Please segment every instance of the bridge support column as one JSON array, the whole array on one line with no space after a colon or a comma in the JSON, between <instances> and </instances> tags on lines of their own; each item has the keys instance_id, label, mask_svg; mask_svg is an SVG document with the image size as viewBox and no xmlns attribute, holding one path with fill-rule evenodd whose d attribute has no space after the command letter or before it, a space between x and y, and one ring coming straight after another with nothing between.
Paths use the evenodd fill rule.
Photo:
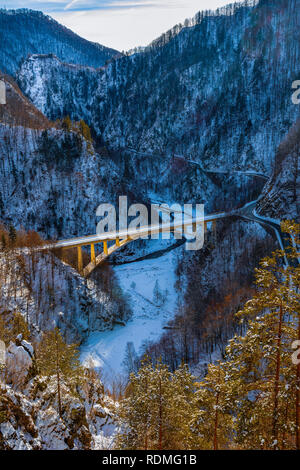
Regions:
<instances>
[{"instance_id":1,"label":"bridge support column","mask_svg":"<svg viewBox=\"0 0 300 470\"><path fill-rule=\"evenodd\" d=\"M93 244L91 244L91 261L95 266L96 264L96 260L95 249L95 245Z\"/></svg>"},{"instance_id":2,"label":"bridge support column","mask_svg":"<svg viewBox=\"0 0 300 470\"><path fill-rule=\"evenodd\" d=\"M107 255L108 255L108 248L107 241L104 241L103 244L104 250L104 254Z\"/></svg>"},{"instance_id":3,"label":"bridge support column","mask_svg":"<svg viewBox=\"0 0 300 470\"><path fill-rule=\"evenodd\" d=\"M62 256L61 254L62 258L62 261L65 262L66 262L66 249L62 248L61 250Z\"/></svg>"},{"instance_id":4,"label":"bridge support column","mask_svg":"<svg viewBox=\"0 0 300 470\"><path fill-rule=\"evenodd\" d=\"M83 264L82 251L82 247L80 246L77 247L78 261L78 271L81 273L83 270Z\"/></svg>"}]
</instances>

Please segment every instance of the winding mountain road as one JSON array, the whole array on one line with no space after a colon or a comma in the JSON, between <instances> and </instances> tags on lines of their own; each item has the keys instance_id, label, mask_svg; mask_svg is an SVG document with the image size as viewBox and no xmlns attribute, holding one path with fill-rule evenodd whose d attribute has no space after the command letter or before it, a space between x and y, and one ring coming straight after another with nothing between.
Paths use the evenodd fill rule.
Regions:
<instances>
[{"instance_id":1,"label":"winding mountain road","mask_svg":"<svg viewBox=\"0 0 300 470\"><path fill-rule=\"evenodd\" d=\"M284 250L291 244L290 236L281 232L280 223L258 215L255 212L256 205L259 199L248 203L239 209L228 212L223 212L210 214L201 219L193 217L192 214L185 214L184 217L188 216L188 220L181 221L173 220L171 223L145 226L138 228L97 234L64 240L61 240L53 244L45 246L41 248L43 250L51 248L64 248L79 247L103 242L105 243L117 240L133 241L139 238L147 237L152 234L167 232L175 232L179 229L185 230L186 228L196 224L204 224L226 218L236 216L246 220L258 223L264 227L268 227L275 235L279 243L281 249ZM205 169L199 162L179 156L174 157L181 158L189 164L198 166L203 173L214 174L222 174L226 175L235 174L261 178L268 180L268 176L258 172L237 170L228 171L223 169ZM116 249L109 247L109 253L104 254L106 257L115 251L119 247L125 244L125 241L120 244L116 245ZM285 264L298 264L300 260L290 260L289 262L285 256ZM155 156L153 155L128 149L136 154L144 156Z\"/></svg>"}]
</instances>

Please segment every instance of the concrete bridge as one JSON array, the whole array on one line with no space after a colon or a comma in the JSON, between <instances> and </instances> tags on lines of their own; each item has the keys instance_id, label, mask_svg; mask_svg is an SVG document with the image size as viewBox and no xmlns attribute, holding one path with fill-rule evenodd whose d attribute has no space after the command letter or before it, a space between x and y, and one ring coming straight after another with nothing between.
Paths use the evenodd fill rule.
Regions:
<instances>
[{"instance_id":1,"label":"concrete bridge","mask_svg":"<svg viewBox=\"0 0 300 470\"><path fill-rule=\"evenodd\" d=\"M187 233L190 228L194 233L201 228L206 233L208 224L212 224L213 231L216 231L216 225L218 220L226 218L236 214L233 212L222 212L204 216L204 218L192 218L182 221L175 221L168 223L156 225L151 225L145 226L135 229L124 230L113 232L106 232L99 234L64 240L59 241L50 245L44 246L38 250L59 249L64 249L77 248L78 270L84 277L88 277L96 267L103 263L107 258L120 249L130 243L141 238L145 238L155 234L169 233ZM82 246L90 246L90 263L84 267L83 264ZM103 244L103 251L96 257L95 245Z\"/></svg>"}]
</instances>

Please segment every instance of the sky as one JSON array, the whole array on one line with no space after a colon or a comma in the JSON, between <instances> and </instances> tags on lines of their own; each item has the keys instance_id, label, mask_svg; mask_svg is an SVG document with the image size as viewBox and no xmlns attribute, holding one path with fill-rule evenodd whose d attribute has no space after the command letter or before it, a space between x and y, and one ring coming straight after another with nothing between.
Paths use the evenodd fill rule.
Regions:
<instances>
[{"instance_id":1,"label":"sky","mask_svg":"<svg viewBox=\"0 0 300 470\"><path fill-rule=\"evenodd\" d=\"M125 51L135 47L148 45L153 40L175 25L195 15L199 10L215 9L234 1L226 0L72 0L68 1L56 0L0 0L0 7L9 9L26 8L40 10L49 15L81 36L87 39L121 51Z\"/></svg>"}]
</instances>

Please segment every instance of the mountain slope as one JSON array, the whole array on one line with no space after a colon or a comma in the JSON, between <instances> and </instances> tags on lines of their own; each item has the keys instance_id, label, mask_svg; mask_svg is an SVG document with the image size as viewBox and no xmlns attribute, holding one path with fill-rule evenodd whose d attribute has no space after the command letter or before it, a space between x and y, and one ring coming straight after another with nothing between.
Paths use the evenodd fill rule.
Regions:
<instances>
[{"instance_id":1,"label":"mountain slope","mask_svg":"<svg viewBox=\"0 0 300 470\"><path fill-rule=\"evenodd\" d=\"M105 394L103 385L93 372L86 370L79 386L76 387L76 394L71 388L69 383L62 379L61 384L62 391L61 397L63 416L59 416L57 398L57 385L53 376L47 377L32 373L35 369L34 365L35 350L30 342L22 340L22 335L19 335L8 344L7 351L6 373L0 375L0 450L76 450L99 449L111 445L114 432L114 426L113 419L115 411L115 403Z\"/></svg>"},{"instance_id":2,"label":"mountain slope","mask_svg":"<svg viewBox=\"0 0 300 470\"><path fill-rule=\"evenodd\" d=\"M14 76L22 61L30 54L55 54L63 61L84 65L97 68L103 66L105 62L117 54L117 51L89 41L82 38L60 24L50 17L40 12L26 9L16 10L8 10L0 9L0 42L2 45L0 51L0 70Z\"/></svg>"},{"instance_id":3,"label":"mountain slope","mask_svg":"<svg viewBox=\"0 0 300 470\"><path fill-rule=\"evenodd\" d=\"M29 324L32 333L37 339L45 331L51 330L55 325L59 328L67 342L75 342L79 344L84 341L91 332L112 330L116 322L122 322L127 321L130 315L130 310L122 300L121 292L114 278L109 279L114 287L114 293L105 288L105 275L102 271L102 277L85 280L72 268L58 259L51 253L41 255L37 257L32 251L26 255L20 255L12 253L6 253L2 255L2 260L0 264L0 277L1 281L0 294L0 318L11 318L15 311L20 312Z\"/></svg>"},{"instance_id":4,"label":"mountain slope","mask_svg":"<svg viewBox=\"0 0 300 470\"><path fill-rule=\"evenodd\" d=\"M75 236L84 233L94 233L96 224L95 211L100 202L115 201L122 185L117 166L96 152L91 141L86 140L74 125L70 131L64 130L59 123L50 122L22 93L11 77L4 76L7 92L7 104L0 107L0 150L1 164L0 179L1 183L0 198L0 218L2 222L27 229L36 229L46 237Z\"/></svg>"},{"instance_id":5,"label":"mountain slope","mask_svg":"<svg viewBox=\"0 0 300 470\"><path fill-rule=\"evenodd\" d=\"M51 125L48 119L24 96L14 80L8 75L3 75L0 71L0 78L5 82L6 90L6 98L7 102L5 106L0 106L0 123L4 123L11 126L19 125L36 129L47 128Z\"/></svg>"},{"instance_id":6,"label":"mountain slope","mask_svg":"<svg viewBox=\"0 0 300 470\"><path fill-rule=\"evenodd\" d=\"M0 220L8 225L36 230L45 238L64 238L94 233L96 228L96 209L101 202L117 203L119 195L127 194L130 201L148 203L152 200L199 202L205 203L207 212L224 209L231 209L254 198L261 187L259 181L249 185L249 179L234 175L208 175L195 165L190 165L182 159L169 158L165 155L147 155L129 152L108 152L103 148L95 149L93 143L85 140L76 128L70 132L65 131L60 124L49 121L21 92L13 80L8 76L4 76L7 90L7 104L0 107L0 155L1 159L0 184ZM89 69L89 84L95 83L97 74L94 69ZM83 105L82 112L86 109ZM70 84L69 93L72 89Z\"/></svg>"},{"instance_id":7,"label":"mountain slope","mask_svg":"<svg viewBox=\"0 0 300 470\"><path fill-rule=\"evenodd\" d=\"M266 185L262 193L262 196L257 205L257 211L260 215L282 220L289 219L300 220L300 118L290 131L279 147L276 153L275 164L274 170L272 176Z\"/></svg>"},{"instance_id":8,"label":"mountain slope","mask_svg":"<svg viewBox=\"0 0 300 470\"><path fill-rule=\"evenodd\" d=\"M252 168L270 173L276 148L299 114L299 108L291 103L292 82L300 76L300 0L279 0L274 4L261 0L255 7L249 2L222 10L220 14L198 15L191 26L179 29L179 33L161 39L142 52L113 61L108 67L93 73L87 68L70 66L62 63L56 58L32 57L23 64L18 77L21 88L44 113L51 119L70 113L76 119L83 117L112 148L130 147L151 152L190 154L206 166L221 167Z\"/></svg>"}]
</instances>

